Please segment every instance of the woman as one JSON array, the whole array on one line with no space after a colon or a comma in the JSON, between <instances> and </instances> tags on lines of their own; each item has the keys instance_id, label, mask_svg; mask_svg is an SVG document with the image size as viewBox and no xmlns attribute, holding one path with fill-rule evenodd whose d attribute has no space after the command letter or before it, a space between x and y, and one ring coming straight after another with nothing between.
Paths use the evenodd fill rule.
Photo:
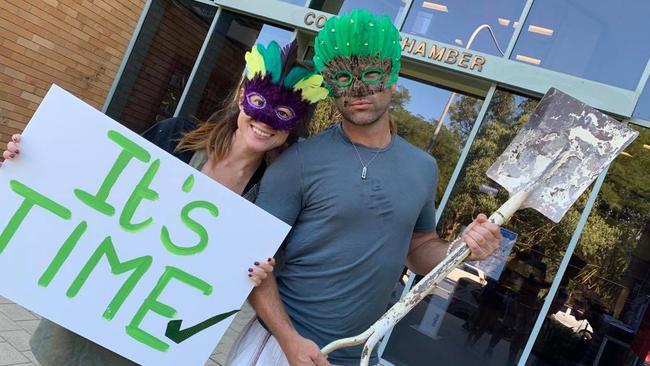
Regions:
<instances>
[{"instance_id":1,"label":"woman","mask_svg":"<svg viewBox=\"0 0 650 366\"><path fill-rule=\"evenodd\" d=\"M240 86L234 90L222 109L216 112L204 123L197 124L194 120L183 118L172 118L159 122L142 135L150 141L250 201L254 201L258 191L258 185L267 164L265 159L295 140L304 129L314 109L312 105L327 96L327 91L321 87L322 77L297 60L297 46L295 42L283 49L274 40L266 47L257 44L245 55L247 72ZM30 342L33 352L40 363L46 366L130 365L134 363L43 318ZM270 258L255 263L248 270L248 275L256 287L273 270L274 260ZM7 161L19 158L21 135L15 134L2 155Z\"/></svg>"}]
</instances>

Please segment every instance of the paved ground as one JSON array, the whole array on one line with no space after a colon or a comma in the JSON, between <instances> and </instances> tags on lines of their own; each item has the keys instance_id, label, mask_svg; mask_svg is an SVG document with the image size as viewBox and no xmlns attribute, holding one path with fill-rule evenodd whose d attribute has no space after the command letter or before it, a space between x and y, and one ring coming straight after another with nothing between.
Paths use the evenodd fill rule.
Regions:
<instances>
[{"instance_id":1,"label":"paved ground","mask_svg":"<svg viewBox=\"0 0 650 366\"><path fill-rule=\"evenodd\" d=\"M40 365L35 359L30 349L29 343L29 339L41 320L39 316L0 296L0 366L28 366ZM243 327L253 315L251 307L245 306L237 316L208 361L206 362L205 366L223 366L228 352Z\"/></svg>"},{"instance_id":2,"label":"paved ground","mask_svg":"<svg viewBox=\"0 0 650 366\"><path fill-rule=\"evenodd\" d=\"M30 349L29 338L40 322L39 316L0 296L0 366L40 366ZM205 366L224 366L230 349L243 328L254 315L252 308L246 303L236 317L206 363Z\"/></svg>"},{"instance_id":3,"label":"paved ground","mask_svg":"<svg viewBox=\"0 0 650 366\"><path fill-rule=\"evenodd\" d=\"M29 339L41 319L36 315L0 296L0 365L38 365L29 347Z\"/></svg>"}]
</instances>

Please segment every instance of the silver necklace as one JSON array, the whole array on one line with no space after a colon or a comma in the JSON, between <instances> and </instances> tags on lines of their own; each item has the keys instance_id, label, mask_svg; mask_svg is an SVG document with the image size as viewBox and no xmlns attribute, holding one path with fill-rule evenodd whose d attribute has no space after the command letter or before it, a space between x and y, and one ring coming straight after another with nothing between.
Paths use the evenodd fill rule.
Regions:
<instances>
[{"instance_id":1,"label":"silver necklace","mask_svg":"<svg viewBox=\"0 0 650 366\"><path fill-rule=\"evenodd\" d=\"M353 142L352 145L353 146L357 156L362 166L361 179L365 181L367 174L367 169L377 156L380 151L380 150L375 151L374 155L372 157L368 162L366 165L361 157L359 152L355 144Z\"/></svg>"}]
</instances>

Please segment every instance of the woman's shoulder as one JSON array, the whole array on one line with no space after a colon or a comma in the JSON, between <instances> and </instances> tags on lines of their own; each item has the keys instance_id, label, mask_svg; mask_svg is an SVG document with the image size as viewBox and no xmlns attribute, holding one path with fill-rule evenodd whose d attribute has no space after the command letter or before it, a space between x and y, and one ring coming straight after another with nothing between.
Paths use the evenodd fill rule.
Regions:
<instances>
[{"instance_id":1,"label":"woman's shoulder","mask_svg":"<svg viewBox=\"0 0 650 366\"><path fill-rule=\"evenodd\" d=\"M160 148L175 156L183 161L187 163L191 158L191 152L184 151L182 152L175 152L176 148L180 140L184 134L196 128L197 124L193 119L185 117L175 117L159 121L142 134L143 137Z\"/></svg>"},{"instance_id":2,"label":"woman's shoulder","mask_svg":"<svg viewBox=\"0 0 650 366\"><path fill-rule=\"evenodd\" d=\"M196 128L197 124L194 119L186 117L171 117L157 122L146 131L143 134L144 137L151 141L158 136L170 137L176 135L181 135Z\"/></svg>"}]
</instances>

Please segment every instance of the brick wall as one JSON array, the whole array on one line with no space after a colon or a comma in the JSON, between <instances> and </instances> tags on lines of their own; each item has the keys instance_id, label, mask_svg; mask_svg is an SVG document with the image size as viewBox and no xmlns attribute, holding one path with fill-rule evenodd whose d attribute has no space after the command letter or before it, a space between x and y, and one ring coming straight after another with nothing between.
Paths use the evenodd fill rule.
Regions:
<instances>
[{"instance_id":1,"label":"brick wall","mask_svg":"<svg viewBox=\"0 0 650 366\"><path fill-rule=\"evenodd\" d=\"M139 133L145 130L157 121L172 116L176 106L199 52L209 28L209 23L201 20L195 16L187 9L176 5L170 1L159 1L161 16L160 22L152 30L147 24L142 32L151 39L146 51L138 50L134 52L144 52L143 59L131 90L127 92L120 89L120 97L127 99L122 112L111 116L133 130ZM174 81L175 76L183 81Z\"/></svg>"},{"instance_id":2,"label":"brick wall","mask_svg":"<svg viewBox=\"0 0 650 366\"><path fill-rule=\"evenodd\" d=\"M98 109L102 107L146 0L0 0L0 148L4 148L11 135L20 132L29 120L51 84L56 83Z\"/></svg>"}]
</instances>

